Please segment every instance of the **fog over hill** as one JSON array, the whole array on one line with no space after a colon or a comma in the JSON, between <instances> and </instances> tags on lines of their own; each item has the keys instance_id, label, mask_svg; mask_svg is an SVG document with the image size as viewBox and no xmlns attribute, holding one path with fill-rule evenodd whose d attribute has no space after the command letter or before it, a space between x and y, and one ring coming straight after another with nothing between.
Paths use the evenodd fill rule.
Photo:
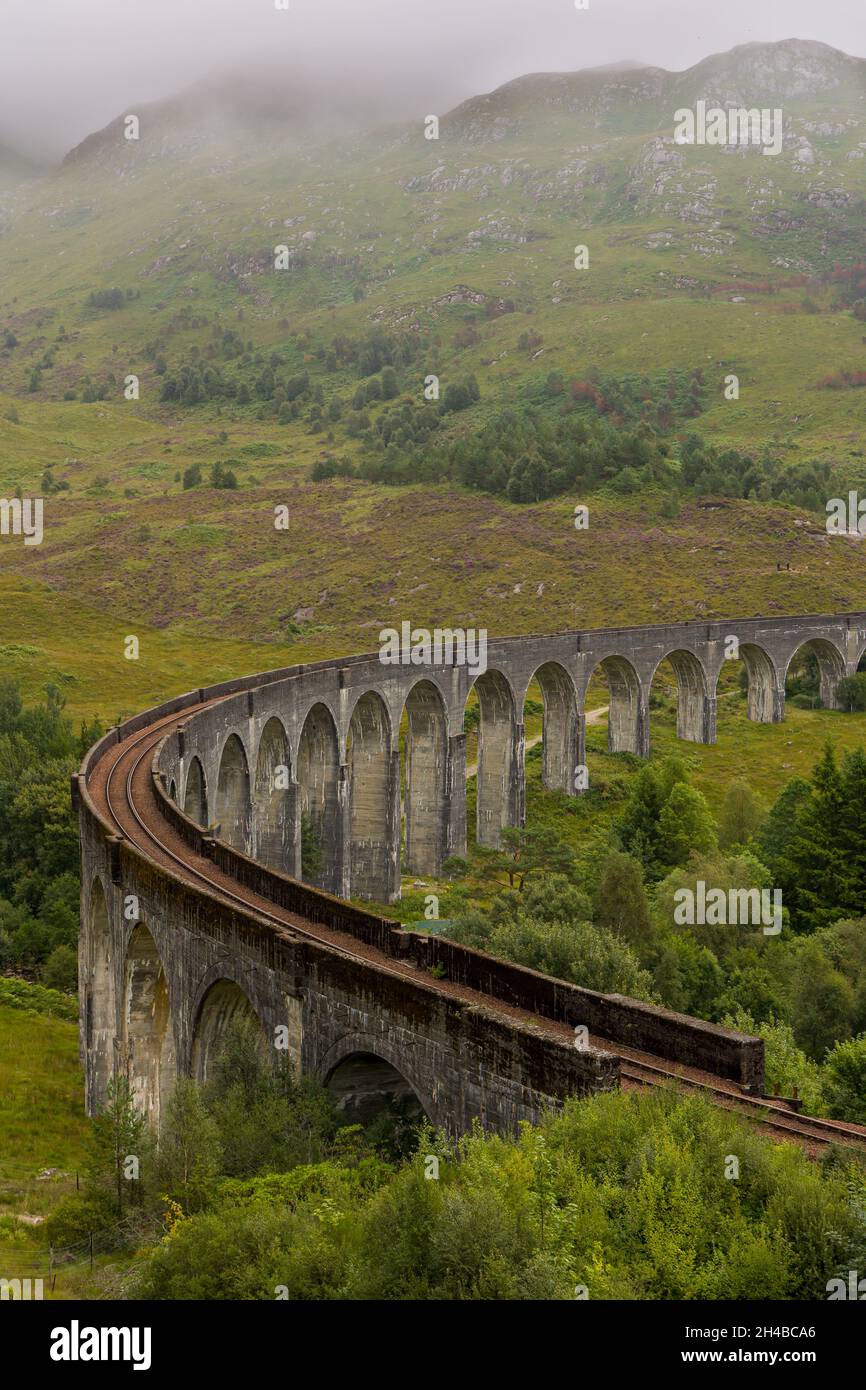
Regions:
<instances>
[{"instance_id":1,"label":"fog over hill","mask_svg":"<svg viewBox=\"0 0 866 1390\"><path fill-rule=\"evenodd\" d=\"M614 76L645 66L684 73L710 53L725 53L736 45L775 42L795 34L805 39L816 33L834 48L853 54L863 51L862 18L848 0L829 0L817 11L811 0L731 0L722 7L704 7L696 24L694 0L669 0L657 7L640 0L592 1L592 10L581 12L568 0L480 0L438 0L435 7L411 0L290 0L288 10L277 11L273 0L149 0L148 6L118 9L108 0L68 0L52 9L50 24L33 0L4 0L0 68L0 142L25 154L54 161L133 106L150 106L218 78L230 89L240 74L259 74L264 63L291 85L301 73L306 91L339 114L352 87L364 95L365 122L445 112L473 94L492 92L521 73L601 71Z\"/></svg>"},{"instance_id":2,"label":"fog over hill","mask_svg":"<svg viewBox=\"0 0 866 1390\"><path fill-rule=\"evenodd\" d=\"M813 41L790 39L768 44L748 44L706 58L682 73L628 61L567 73L532 73L506 82L490 93L469 97L443 118L444 129L465 139L502 138L536 122L548 111L591 119L599 129L613 129L624 120L638 131L671 124L674 110L702 99L724 106L751 106L819 99L845 104L852 115L861 115L866 95L866 61ZM300 70L289 74L270 63L253 70L209 78L164 101L130 109L146 124L150 149L170 154L244 137L276 147L338 137L348 140L367 134L408 109L412 98L397 84L384 93L374 75L343 73L322 84ZM102 154L122 161L123 114L90 135L65 156L68 165ZM416 101L415 123L428 113Z\"/></svg>"}]
</instances>

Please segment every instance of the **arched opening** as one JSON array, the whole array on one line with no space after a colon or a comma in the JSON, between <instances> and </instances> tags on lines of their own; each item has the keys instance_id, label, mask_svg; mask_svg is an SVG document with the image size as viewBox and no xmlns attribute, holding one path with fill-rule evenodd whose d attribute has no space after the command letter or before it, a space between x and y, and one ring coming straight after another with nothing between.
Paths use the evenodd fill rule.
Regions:
<instances>
[{"instance_id":1,"label":"arched opening","mask_svg":"<svg viewBox=\"0 0 866 1390\"><path fill-rule=\"evenodd\" d=\"M642 706L640 684L637 674L630 661L621 656L611 655L600 662L590 675L586 694L587 724L607 726L607 744L609 752L629 752L644 755L648 750L648 731Z\"/></svg>"},{"instance_id":2,"label":"arched opening","mask_svg":"<svg viewBox=\"0 0 866 1390\"><path fill-rule=\"evenodd\" d=\"M176 782L172 779L169 786L169 797L173 802L177 803L177 787Z\"/></svg>"},{"instance_id":3,"label":"arched opening","mask_svg":"<svg viewBox=\"0 0 866 1390\"><path fill-rule=\"evenodd\" d=\"M413 687L408 696L404 711L405 729L403 749L404 820L405 830L404 866L409 872L436 877L440 872L445 850L445 806L448 748L447 725L444 703L438 688L430 681L422 680Z\"/></svg>"},{"instance_id":4,"label":"arched opening","mask_svg":"<svg viewBox=\"0 0 866 1390\"><path fill-rule=\"evenodd\" d=\"M331 1071L326 1083L342 1116L344 1125L361 1124L367 1131L368 1141L379 1142L399 1154L411 1150L414 1133L427 1117L419 1099L411 1085L397 1068L375 1054L361 1051L348 1055Z\"/></svg>"},{"instance_id":5,"label":"arched opening","mask_svg":"<svg viewBox=\"0 0 866 1390\"><path fill-rule=\"evenodd\" d=\"M339 746L334 720L328 708L319 702L311 708L305 719L299 744L297 766L301 824L302 856L301 873L304 880L332 892L340 893L340 865Z\"/></svg>"},{"instance_id":6,"label":"arched opening","mask_svg":"<svg viewBox=\"0 0 866 1390\"><path fill-rule=\"evenodd\" d=\"M261 1023L255 1010L247 995L235 982L227 979L220 979L210 986L201 1003L193 1034L191 1068L193 1077L203 1084L208 1080L213 1061L222 1051L228 1030L237 1021L252 1020L261 1031Z\"/></svg>"},{"instance_id":7,"label":"arched opening","mask_svg":"<svg viewBox=\"0 0 866 1390\"><path fill-rule=\"evenodd\" d=\"M574 793L579 761L579 730L576 694L573 683L567 671L557 663L545 663L538 670L529 685L524 703L523 717L526 755L529 759L540 743L542 786L548 790L561 790L569 794Z\"/></svg>"},{"instance_id":8,"label":"arched opening","mask_svg":"<svg viewBox=\"0 0 866 1390\"><path fill-rule=\"evenodd\" d=\"M197 757L193 755L187 773L183 806L184 814L201 826L205 828L208 824L208 812L206 791L204 775L201 763Z\"/></svg>"},{"instance_id":9,"label":"arched opening","mask_svg":"<svg viewBox=\"0 0 866 1390\"><path fill-rule=\"evenodd\" d=\"M347 741L347 761L350 801L350 891L352 896L390 901L396 896L399 888L398 839L393 785L395 769L391 753L391 727L386 707L380 696L374 692L367 692L357 701L350 723Z\"/></svg>"},{"instance_id":10,"label":"arched opening","mask_svg":"<svg viewBox=\"0 0 866 1390\"><path fill-rule=\"evenodd\" d=\"M739 647L739 656L743 664L740 680L741 689L745 687L747 698L747 713L750 720L763 723L778 722L782 716L782 693L778 686L775 664L767 652L761 647L748 643L741 643Z\"/></svg>"},{"instance_id":11,"label":"arched opening","mask_svg":"<svg viewBox=\"0 0 866 1390\"><path fill-rule=\"evenodd\" d=\"M96 878L92 884L86 955L86 976L84 982L84 1022L85 1056L89 1082L88 1099L91 1109L104 1100L106 1089L114 1074L114 1049L116 1034L116 1007L112 939L105 894L100 880Z\"/></svg>"},{"instance_id":12,"label":"arched opening","mask_svg":"<svg viewBox=\"0 0 866 1390\"><path fill-rule=\"evenodd\" d=\"M476 680L473 687L479 701L476 800L476 835L478 844L499 848L501 831L504 827L520 825L522 810L522 767L518 767L517 750L517 732L514 700L509 683L500 672L488 670Z\"/></svg>"},{"instance_id":13,"label":"arched opening","mask_svg":"<svg viewBox=\"0 0 866 1390\"><path fill-rule=\"evenodd\" d=\"M237 849L247 853L249 848L251 813L250 780L246 755L241 740L231 733L224 746L219 768L215 812L218 837Z\"/></svg>"},{"instance_id":14,"label":"arched opening","mask_svg":"<svg viewBox=\"0 0 866 1390\"><path fill-rule=\"evenodd\" d=\"M846 673L845 659L832 642L817 638L804 642L791 656L785 669L785 698L797 707L838 709L837 688Z\"/></svg>"},{"instance_id":15,"label":"arched opening","mask_svg":"<svg viewBox=\"0 0 866 1390\"><path fill-rule=\"evenodd\" d=\"M688 650L676 650L660 661L653 674L649 701L650 709L676 708L676 734L679 739L695 742L710 743L715 741L715 723L712 704L709 698L706 672L700 660Z\"/></svg>"},{"instance_id":16,"label":"arched opening","mask_svg":"<svg viewBox=\"0 0 866 1390\"><path fill-rule=\"evenodd\" d=\"M139 923L133 930L128 943L124 973L123 1039L128 1077L135 1105L156 1126L176 1075L173 1032L171 1022L166 978L154 939L145 925Z\"/></svg>"},{"instance_id":17,"label":"arched opening","mask_svg":"<svg viewBox=\"0 0 866 1390\"><path fill-rule=\"evenodd\" d=\"M289 745L284 727L278 718L270 718L265 725L260 738L256 767L255 792L256 858L270 868L292 872L294 868L294 830L291 812L290 763Z\"/></svg>"}]
</instances>

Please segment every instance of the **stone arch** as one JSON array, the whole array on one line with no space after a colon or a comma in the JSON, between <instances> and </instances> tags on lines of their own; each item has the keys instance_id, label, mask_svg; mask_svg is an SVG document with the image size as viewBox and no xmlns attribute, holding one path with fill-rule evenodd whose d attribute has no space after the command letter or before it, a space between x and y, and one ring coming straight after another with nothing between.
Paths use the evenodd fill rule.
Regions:
<instances>
[{"instance_id":1,"label":"stone arch","mask_svg":"<svg viewBox=\"0 0 866 1390\"><path fill-rule=\"evenodd\" d=\"M250 838L251 812L250 777L246 753L239 737L232 732L225 742L220 759L215 806L215 820L218 825L218 837L240 851L248 852Z\"/></svg>"},{"instance_id":2,"label":"stone arch","mask_svg":"<svg viewBox=\"0 0 866 1390\"><path fill-rule=\"evenodd\" d=\"M268 867L283 871L291 871L294 867L294 824L289 742L284 726L278 718L270 717L260 735L256 764L255 800L256 858Z\"/></svg>"},{"instance_id":3,"label":"stone arch","mask_svg":"<svg viewBox=\"0 0 866 1390\"><path fill-rule=\"evenodd\" d=\"M205 777L201 762L197 756L193 756L190 761L189 767L187 771L183 805L184 814L204 828L208 825L208 808Z\"/></svg>"},{"instance_id":4,"label":"stone arch","mask_svg":"<svg viewBox=\"0 0 866 1390\"><path fill-rule=\"evenodd\" d=\"M775 662L765 649L753 643L740 643L739 655L746 669L748 683L747 704L748 718L753 721L771 723L780 721L783 713L784 685L779 681Z\"/></svg>"},{"instance_id":5,"label":"stone arch","mask_svg":"<svg viewBox=\"0 0 866 1390\"><path fill-rule=\"evenodd\" d=\"M542 726L542 783L545 788L573 793L575 789L575 770L580 761L579 752L579 723L577 697L573 681L566 669L556 662L547 662L538 668L531 679L537 681L542 693L544 708Z\"/></svg>"},{"instance_id":6,"label":"stone arch","mask_svg":"<svg viewBox=\"0 0 866 1390\"><path fill-rule=\"evenodd\" d=\"M337 893L341 891L341 861L340 766L338 734L334 718L327 706L320 702L310 708L304 721L298 745L297 774L299 805L307 863L302 862L302 878L326 890Z\"/></svg>"},{"instance_id":7,"label":"stone arch","mask_svg":"<svg viewBox=\"0 0 866 1390\"><path fill-rule=\"evenodd\" d=\"M845 656L833 642L827 639L815 637L804 640L790 653L781 674L781 682L782 690L791 666L797 656L804 652L808 652L814 655L817 661L819 676L819 696L822 707L829 709L838 708L837 692L838 682L846 676L846 663Z\"/></svg>"},{"instance_id":8,"label":"stone arch","mask_svg":"<svg viewBox=\"0 0 866 1390\"><path fill-rule=\"evenodd\" d=\"M710 699L707 675L704 665L694 653L686 649L676 649L666 654L657 664L650 680L650 685L665 661L670 664L675 678L677 691L677 737L684 740L703 743L711 743L715 741L714 699Z\"/></svg>"},{"instance_id":9,"label":"stone arch","mask_svg":"<svg viewBox=\"0 0 866 1390\"><path fill-rule=\"evenodd\" d=\"M124 965L121 1034L128 1078L136 1107L157 1127L176 1076L174 1037L166 977L155 941L149 929L139 922L130 933Z\"/></svg>"},{"instance_id":10,"label":"stone arch","mask_svg":"<svg viewBox=\"0 0 866 1390\"><path fill-rule=\"evenodd\" d=\"M346 755L349 795L350 895L389 901L399 893L399 854L397 815L395 794L397 753L392 753L392 729L386 705L377 691L368 691L361 695L355 705L349 725Z\"/></svg>"},{"instance_id":11,"label":"stone arch","mask_svg":"<svg viewBox=\"0 0 866 1390\"><path fill-rule=\"evenodd\" d=\"M115 1050L117 1022L113 937L109 919L107 900L101 879L96 875L91 885L83 975L84 1045L88 1082L88 1105L91 1113L104 1100L107 1087L115 1073Z\"/></svg>"},{"instance_id":12,"label":"stone arch","mask_svg":"<svg viewBox=\"0 0 866 1390\"><path fill-rule=\"evenodd\" d=\"M596 664L587 681L587 688L596 670L601 672L607 686L609 695L608 718L608 747L610 752L629 752L646 757L649 750L649 735L646 708L640 681L635 668L629 660L621 655L611 654Z\"/></svg>"},{"instance_id":13,"label":"stone arch","mask_svg":"<svg viewBox=\"0 0 866 1390\"><path fill-rule=\"evenodd\" d=\"M220 976L204 991L196 1011L192 1034L191 1071L192 1077L203 1084L208 1080L214 1059L219 1053L229 1028L237 1020L253 1020L262 1031L262 1046L265 1042L261 1020L247 993L233 980Z\"/></svg>"},{"instance_id":14,"label":"stone arch","mask_svg":"<svg viewBox=\"0 0 866 1390\"><path fill-rule=\"evenodd\" d=\"M438 876L445 854L446 799L448 746L447 717L445 703L438 687L430 680L420 680L409 692L404 705L407 727L404 743L404 809L405 835L404 862L410 872Z\"/></svg>"},{"instance_id":15,"label":"stone arch","mask_svg":"<svg viewBox=\"0 0 866 1390\"><path fill-rule=\"evenodd\" d=\"M371 1034L353 1033L345 1036L332 1046L321 1060L317 1071L322 1081L337 1098L338 1107L350 1113L363 1112L366 1107L375 1114L377 1097L381 1097L378 1108L391 1095L399 1106L402 1099L411 1100L418 1122L425 1117L433 1124L442 1128L448 1119L435 1094L429 1093L407 1058L399 1055L386 1039ZM356 1122L367 1123L370 1117L369 1113L366 1118Z\"/></svg>"},{"instance_id":16,"label":"stone arch","mask_svg":"<svg viewBox=\"0 0 866 1390\"><path fill-rule=\"evenodd\" d=\"M518 728L514 696L509 681L500 671L486 670L473 684L479 704L476 829L477 843L495 848L499 846L503 827L520 825L522 811L522 760L518 746Z\"/></svg>"}]
</instances>

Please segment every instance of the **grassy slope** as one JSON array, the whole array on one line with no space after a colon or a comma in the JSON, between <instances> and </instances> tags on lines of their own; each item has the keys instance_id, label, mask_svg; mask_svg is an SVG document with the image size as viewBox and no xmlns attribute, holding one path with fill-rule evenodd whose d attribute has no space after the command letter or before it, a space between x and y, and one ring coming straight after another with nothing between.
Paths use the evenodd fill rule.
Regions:
<instances>
[{"instance_id":1,"label":"grassy slope","mask_svg":"<svg viewBox=\"0 0 866 1390\"><path fill-rule=\"evenodd\" d=\"M309 467L323 452L354 453L339 424L333 446L300 422L283 426L233 404L177 410L158 404L159 380L143 348L162 335L171 368L206 341L217 322L306 371L331 395L350 397L357 380L348 370L327 374L301 346L381 325L422 330L430 340L429 358L400 383L418 401L423 371L478 375L483 400L450 428L473 430L503 405L536 402L546 376L704 367L708 383L707 411L692 426L714 440L754 448L771 443L792 460L827 457L854 480L863 476L862 391L818 391L817 379L839 367L863 368L862 326L819 291L820 314L802 313L803 288L785 284L798 269L819 270L863 255L866 244L857 201L866 187L858 91L848 86L785 108L795 132L826 119L849 122L841 135L808 134L818 162L809 169L795 165L792 140L781 157L680 148L672 166L652 164L653 141L670 130L640 123L632 109L568 113L546 108L531 87L512 95L514 127L502 141L479 134L458 114L431 143L417 129L319 153L193 155L179 163L152 159L148 145L105 150L92 165L68 167L21 202L0 242L0 325L14 329L21 347L0 355L0 487L34 493L46 465L72 489L46 501L47 537L39 549L0 544L0 660L34 692L48 676L64 674L73 711L107 716L230 672L371 647L380 626L405 617L428 625L473 624L500 633L709 615L865 607L861 542L828 541L820 520L787 507L732 503L714 511L689 503L675 523L659 517L660 498L592 497L590 532L573 532L573 497L525 508L447 487L392 490L355 483L310 484ZM86 373L121 380L131 370L142 377L141 401L62 402L63 391ZM241 492L181 491L177 471L228 457L240 460ZM519 312L488 320L469 306L436 304L456 284L514 299ZM253 259L282 240L295 247L306 230L316 232L304 268L278 275ZM114 283L141 293L117 314L86 308L87 293ZM53 342L58 356L35 394L26 390L31 370ZM770 278L779 292L734 302L736 285ZM121 638L132 630L143 640L139 667L122 661ZM831 188L849 196L847 206L819 207L803 196ZM472 315L482 341L458 350L452 336ZM572 270L573 246L584 237L591 248L591 271ZM728 369L741 376L741 400L724 401L721 380ZM283 501L292 509L289 535L273 531L273 506ZM543 336L543 353L535 359L516 345L526 329ZM797 218L795 230L764 231L770 213ZM177 316L186 306L209 326L186 328Z\"/></svg>"}]
</instances>

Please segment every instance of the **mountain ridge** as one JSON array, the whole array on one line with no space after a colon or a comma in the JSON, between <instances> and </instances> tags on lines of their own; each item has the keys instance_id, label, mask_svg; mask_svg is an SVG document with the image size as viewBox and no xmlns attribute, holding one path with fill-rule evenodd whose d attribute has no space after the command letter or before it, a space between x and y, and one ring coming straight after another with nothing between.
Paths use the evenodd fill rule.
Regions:
<instances>
[{"instance_id":1,"label":"mountain ridge","mask_svg":"<svg viewBox=\"0 0 866 1390\"><path fill-rule=\"evenodd\" d=\"M817 41L791 38L767 43L753 42L711 55L681 72L630 60L570 71L542 71L521 74L484 93L470 95L442 115L440 124L455 131L494 112L503 117L526 96L543 106L569 109L583 96L602 114L619 97L638 107L665 102L691 104L701 97L723 105L752 105L776 100L787 91L789 101L823 92L827 96L840 87L844 76L861 84L866 101L866 61ZM212 76L160 101L130 106L129 112L148 117L160 137L179 148L198 139L220 133L255 134L265 125L283 122L283 129L273 129L274 139L318 140L346 134L364 137L377 131L378 113L370 106L372 82L348 87L341 81L322 91L292 73L282 78L270 68L261 80L250 70L227 77ZM114 143L122 134L125 115L119 115L75 145L64 157L61 167L79 163ZM382 121L383 126L403 123L396 117ZM370 118L359 124L362 110L368 109Z\"/></svg>"}]
</instances>

